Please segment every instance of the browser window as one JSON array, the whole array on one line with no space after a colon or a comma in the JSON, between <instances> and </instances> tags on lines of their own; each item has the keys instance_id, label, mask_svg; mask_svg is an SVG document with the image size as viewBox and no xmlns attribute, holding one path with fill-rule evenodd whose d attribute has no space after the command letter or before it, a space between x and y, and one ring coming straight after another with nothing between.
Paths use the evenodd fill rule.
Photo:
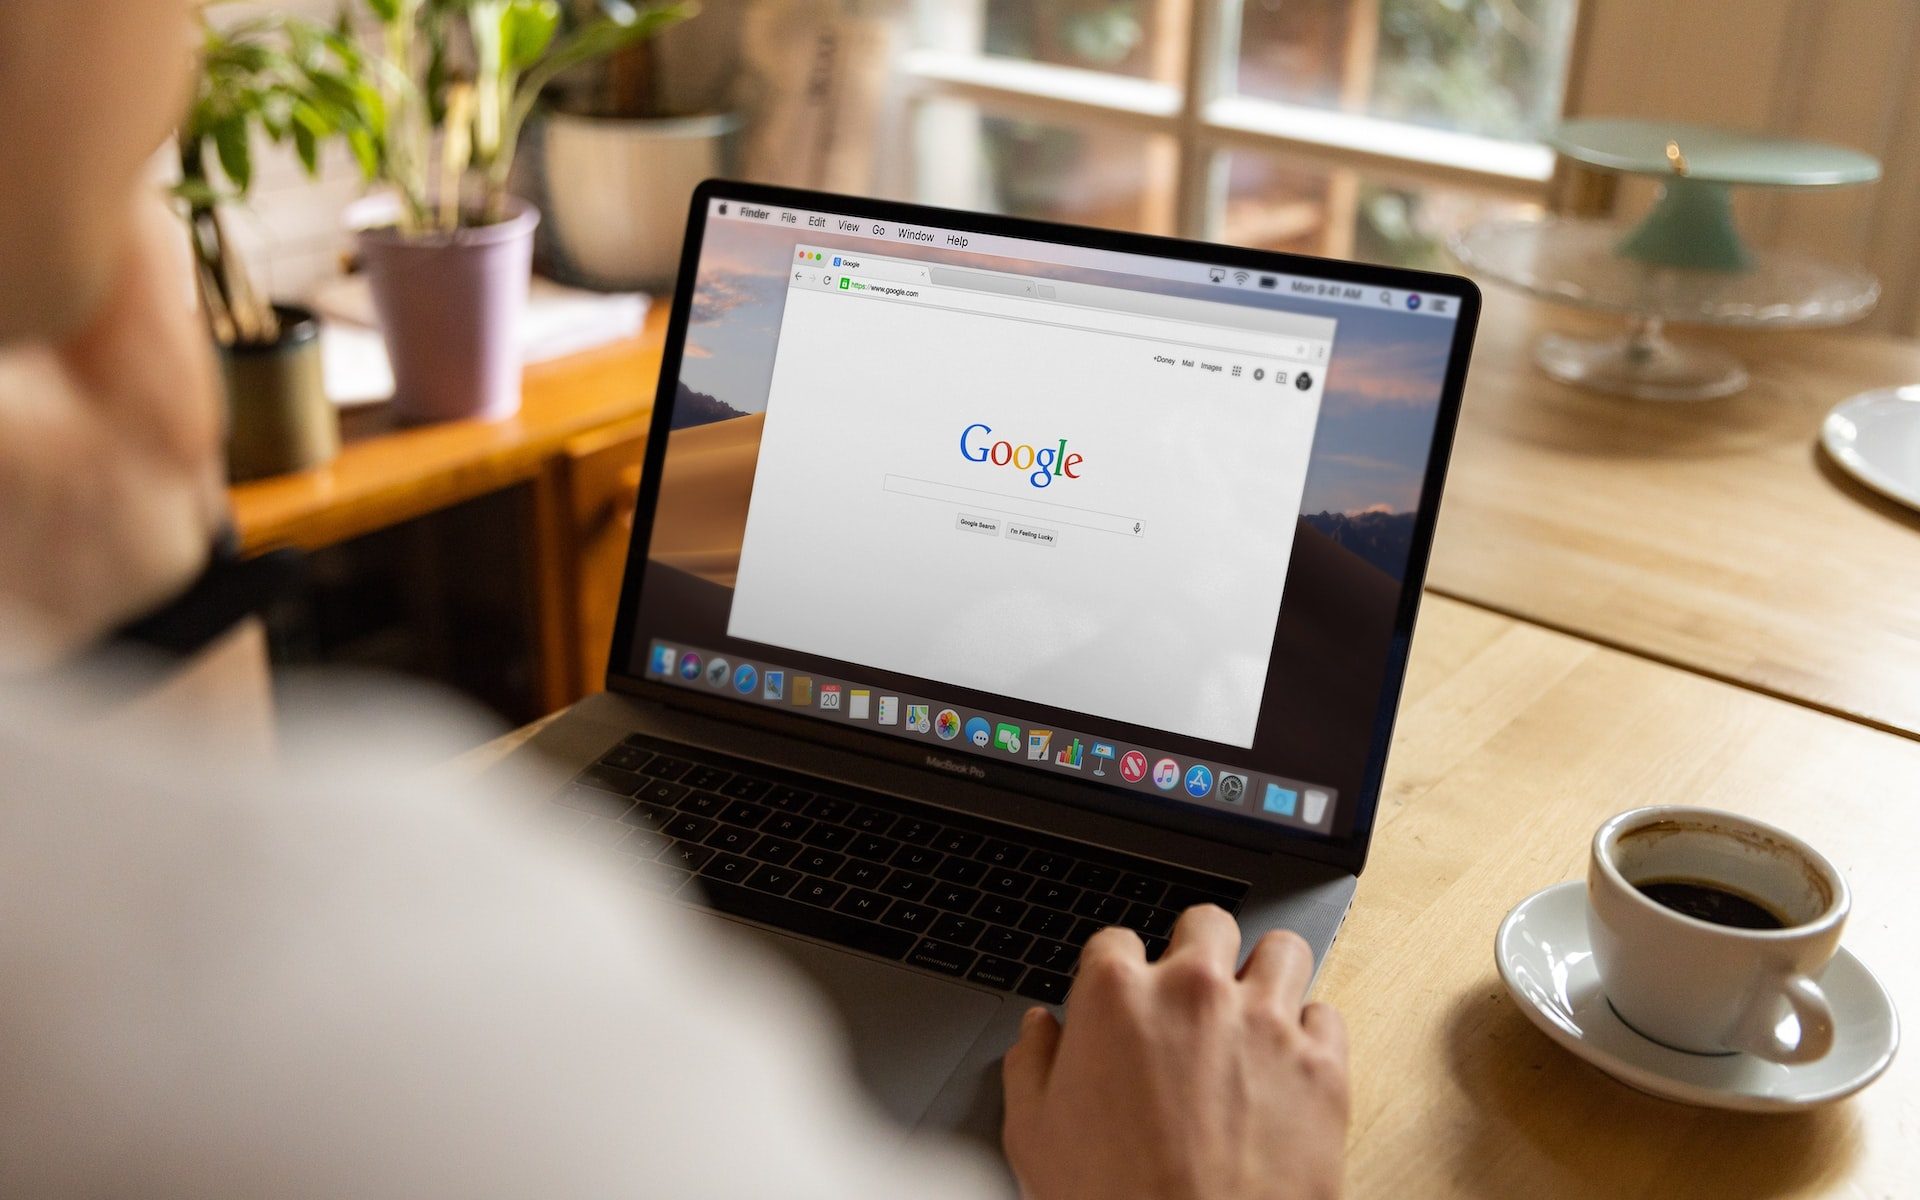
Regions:
<instances>
[{"instance_id":1,"label":"browser window","mask_svg":"<svg viewBox=\"0 0 1920 1200\"><path fill-rule=\"evenodd\" d=\"M1242 747L1252 745L1295 533L1272 515L1299 510L1337 321L1077 284L801 248L788 284L727 635Z\"/></svg>"}]
</instances>

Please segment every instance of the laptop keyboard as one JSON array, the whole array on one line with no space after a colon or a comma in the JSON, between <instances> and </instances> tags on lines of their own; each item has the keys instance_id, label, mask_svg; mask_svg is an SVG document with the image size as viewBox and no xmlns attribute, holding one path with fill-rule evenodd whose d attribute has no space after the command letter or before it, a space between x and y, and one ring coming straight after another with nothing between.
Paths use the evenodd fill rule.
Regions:
<instances>
[{"instance_id":1,"label":"laptop keyboard","mask_svg":"<svg viewBox=\"0 0 1920 1200\"><path fill-rule=\"evenodd\" d=\"M1083 944L1099 929L1120 924L1140 933L1151 959L1163 952L1176 915L1186 907L1210 902L1237 913L1247 885L1093 846L634 734L607 752L554 797L554 813L569 834L604 847L631 864L642 886L653 892L896 961L1056 1005L1066 998Z\"/></svg>"}]
</instances>

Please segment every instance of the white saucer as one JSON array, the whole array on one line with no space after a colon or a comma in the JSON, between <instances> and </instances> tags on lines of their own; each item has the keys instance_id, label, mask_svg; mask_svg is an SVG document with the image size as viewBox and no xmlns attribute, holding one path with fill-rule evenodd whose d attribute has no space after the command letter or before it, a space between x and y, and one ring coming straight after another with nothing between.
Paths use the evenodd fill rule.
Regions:
<instances>
[{"instance_id":1,"label":"white saucer","mask_svg":"<svg viewBox=\"0 0 1920 1200\"><path fill-rule=\"evenodd\" d=\"M1898 1044L1898 1021L1890 997L1870 971L1843 947L1819 980L1835 1012L1837 1031L1833 1049L1818 1062L1788 1067L1743 1054L1716 1056L1688 1054L1649 1041L1625 1025L1614 1013L1601 990L1588 947L1584 880L1552 886L1523 900L1501 923L1494 952L1503 981L1523 1011L1549 1037L1614 1078L1649 1094L1698 1106L1747 1111L1779 1112L1809 1108L1848 1096L1876 1079L1891 1062Z\"/></svg>"},{"instance_id":2,"label":"white saucer","mask_svg":"<svg viewBox=\"0 0 1920 1200\"><path fill-rule=\"evenodd\" d=\"M1865 392L1849 398L1830 411L1822 424L1821 441L1827 452L1840 466L1866 486L1896 501L1920 510L1920 384Z\"/></svg>"}]
</instances>

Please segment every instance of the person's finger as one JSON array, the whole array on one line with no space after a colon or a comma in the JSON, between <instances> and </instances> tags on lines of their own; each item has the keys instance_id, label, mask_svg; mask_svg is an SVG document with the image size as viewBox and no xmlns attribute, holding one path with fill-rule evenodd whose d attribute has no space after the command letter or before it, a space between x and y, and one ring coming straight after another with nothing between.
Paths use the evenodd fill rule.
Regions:
<instances>
[{"instance_id":1,"label":"person's finger","mask_svg":"<svg viewBox=\"0 0 1920 1200\"><path fill-rule=\"evenodd\" d=\"M1172 930L1169 947L1158 962L1164 964L1194 957L1200 957L1222 967L1230 977L1237 963L1240 944L1240 930L1233 917L1217 906L1206 904L1190 908L1181 915Z\"/></svg>"},{"instance_id":2,"label":"person's finger","mask_svg":"<svg viewBox=\"0 0 1920 1200\"><path fill-rule=\"evenodd\" d=\"M1081 955L1081 975L1086 976L1089 965L1112 961L1118 964L1133 965L1145 965L1145 944L1136 932L1125 927L1114 926L1099 930L1086 942Z\"/></svg>"},{"instance_id":3,"label":"person's finger","mask_svg":"<svg viewBox=\"0 0 1920 1200\"><path fill-rule=\"evenodd\" d=\"M1311 948L1299 935L1289 930L1276 930L1264 934L1256 942L1241 970L1241 979L1290 1013L1298 1012L1312 977L1313 959Z\"/></svg>"},{"instance_id":4,"label":"person's finger","mask_svg":"<svg viewBox=\"0 0 1920 1200\"><path fill-rule=\"evenodd\" d=\"M1343 1062L1348 1051L1348 1039L1344 1020L1337 1009L1324 1002L1316 1001L1307 1004L1302 1008L1301 1019L1302 1027L1308 1035L1336 1052Z\"/></svg>"},{"instance_id":5,"label":"person's finger","mask_svg":"<svg viewBox=\"0 0 1920 1200\"><path fill-rule=\"evenodd\" d=\"M1057 1050L1062 1030L1057 1020L1044 1008L1037 1006L1028 1010L1022 1021L1019 1041L1005 1054L1002 1064L1003 1088L1008 1123L1016 1122L1039 1105Z\"/></svg>"}]
</instances>

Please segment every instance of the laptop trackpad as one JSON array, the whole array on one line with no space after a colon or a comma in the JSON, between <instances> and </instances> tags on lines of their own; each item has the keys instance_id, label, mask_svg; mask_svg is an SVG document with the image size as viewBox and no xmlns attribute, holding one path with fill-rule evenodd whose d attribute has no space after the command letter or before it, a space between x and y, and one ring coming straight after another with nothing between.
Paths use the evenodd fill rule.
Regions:
<instances>
[{"instance_id":1,"label":"laptop trackpad","mask_svg":"<svg viewBox=\"0 0 1920 1200\"><path fill-rule=\"evenodd\" d=\"M1002 1004L999 994L917 973L829 947L773 933L766 940L818 986L846 1029L855 1060L854 1069L880 1107L907 1126L918 1121Z\"/></svg>"}]
</instances>

